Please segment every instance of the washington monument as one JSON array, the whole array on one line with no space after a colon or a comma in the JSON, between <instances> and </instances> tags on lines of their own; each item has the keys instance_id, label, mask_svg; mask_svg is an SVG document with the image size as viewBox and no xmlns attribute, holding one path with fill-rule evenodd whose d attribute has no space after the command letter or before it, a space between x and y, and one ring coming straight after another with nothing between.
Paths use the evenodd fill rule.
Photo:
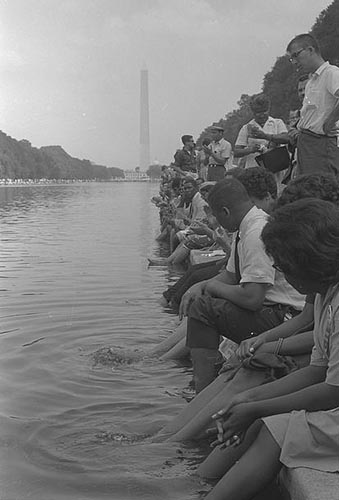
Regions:
<instances>
[{"instance_id":1,"label":"washington monument","mask_svg":"<svg viewBox=\"0 0 339 500\"><path fill-rule=\"evenodd\" d=\"M139 165L141 170L147 170L150 164L150 144L149 121L149 109L148 86L148 71L145 66L141 69L140 76L140 150Z\"/></svg>"}]
</instances>

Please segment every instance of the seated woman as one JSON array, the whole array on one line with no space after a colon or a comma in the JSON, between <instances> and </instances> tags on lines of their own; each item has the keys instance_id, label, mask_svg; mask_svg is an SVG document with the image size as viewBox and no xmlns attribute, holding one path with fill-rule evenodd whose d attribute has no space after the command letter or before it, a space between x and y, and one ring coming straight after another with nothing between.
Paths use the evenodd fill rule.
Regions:
<instances>
[{"instance_id":1,"label":"seated woman","mask_svg":"<svg viewBox=\"0 0 339 500\"><path fill-rule=\"evenodd\" d=\"M266 250L273 258L276 266L284 273L287 280L301 293L316 293L315 304L314 347L309 365L281 379L244 392L234 397L223 410L219 411L214 417L219 423L218 442L222 446L242 443L237 449L243 453L241 457L234 453L231 460L223 461L225 475L207 496L206 500L223 500L227 498L241 500L250 500L273 480L283 465L287 467L307 467L330 472L339 472L338 456L339 450L338 428L339 422L339 366L338 362L339 338L339 208L331 203L314 199L303 199L276 210L263 230L262 237Z\"/></svg>"},{"instance_id":2,"label":"seated woman","mask_svg":"<svg viewBox=\"0 0 339 500\"><path fill-rule=\"evenodd\" d=\"M168 424L160 433L163 439L168 439L172 441L179 441L199 438L209 424L211 415L220 409L239 391L262 384L265 380L265 373L255 373L242 367L230 381L230 372L223 373L205 389ZM243 341L240 345L237 354L241 359L245 359L256 353L274 353L280 344L279 354L298 357L297 363L300 368L309 357L313 344L313 333L306 330L311 330L313 322L313 299L311 294L307 299L304 309L301 314L268 331ZM339 181L331 175L321 175L313 174L301 176L288 184L276 204L278 208L303 198L316 198L325 200L337 205L339 204ZM217 474L215 464L212 458L205 469L204 475ZM279 339L287 339L282 343ZM173 343L170 348L173 352ZM183 328L180 333L183 335Z\"/></svg>"}]
</instances>

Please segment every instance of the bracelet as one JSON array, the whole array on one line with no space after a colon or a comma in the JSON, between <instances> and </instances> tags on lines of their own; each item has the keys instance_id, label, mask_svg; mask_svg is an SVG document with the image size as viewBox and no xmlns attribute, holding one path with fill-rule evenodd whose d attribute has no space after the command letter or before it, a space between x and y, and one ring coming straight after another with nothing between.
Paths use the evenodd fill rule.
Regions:
<instances>
[{"instance_id":1,"label":"bracelet","mask_svg":"<svg viewBox=\"0 0 339 500\"><path fill-rule=\"evenodd\" d=\"M275 355L279 355L281 350L282 345L284 340L284 338L279 338L277 344L276 349L275 347L274 353Z\"/></svg>"}]
</instances>

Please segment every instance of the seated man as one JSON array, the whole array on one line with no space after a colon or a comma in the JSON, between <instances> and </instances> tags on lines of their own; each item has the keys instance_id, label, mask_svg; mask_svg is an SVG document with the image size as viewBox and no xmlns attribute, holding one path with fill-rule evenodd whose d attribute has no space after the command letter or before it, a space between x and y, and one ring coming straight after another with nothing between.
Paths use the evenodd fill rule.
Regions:
<instances>
[{"instance_id":1,"label":"seated man","mask_svg":"<svg viewBox=\"0 0 339 500\"><path fill-rule=\"evenodd\" d=\"M232 168L227 172L226 177L234 177L240 181L245 187L251 201L259 208L269 213L271 205L275 202L277 195L277 186L274 175L263 167L256 166L248 169L244 169L240 167ZM205 262L201 264L192 265L183 276L174 285L169 287L162 295L170 303L173 308L178 309L183 295L192 285L200 281L212 278L220 272L221 268L225 266L228 259L228 251L227 258L221 257L219 261Z\"/></svg>"},{"instance_id":2,"label":"seated man","mask_svg":"<svg viewBox=\"0 0 339 500\"><path fill-rule=\"evenodd\" d=\"M183 201L189 205L187 217L184 221L186 225L184 229L178 230L174 222L174 231L176 239L181 243L183 242L187 234L191 232L191 225L206 218L206 213L204 208L208 206L207 203L201 195L199 191L195 180L187 176L182 182L183 194ZM182 249L183 245L181 245L174 250L168 258L148 259L150 264L157 265L166 265L180 262L187 256L187 252Z\"/></svg>"},{"instance_id":3,"label":"seated man","mask_svg":"<svg viewBox=\"0 0 339 500\"><path fill-rule=\"evenodd\" d=\"M232 244L231 254L225 271L212 279L196 284L184 294L180 308L181 315L188 313L187 344L191 351L196 392L200 392L216 377L216 366L220 336L222 335L238 343L252 335L256 335L283 322L286 314L296 315L304 307L304 298L287 283L282 274L274 269L272 260L266 255L261 238L261 232L267 221L268 215L252 203L244 186L235 178L227 178L216 185L211 192L208 200L211 208L219 223L227 230L236 234Z\"/></svg>"}]
</instances>

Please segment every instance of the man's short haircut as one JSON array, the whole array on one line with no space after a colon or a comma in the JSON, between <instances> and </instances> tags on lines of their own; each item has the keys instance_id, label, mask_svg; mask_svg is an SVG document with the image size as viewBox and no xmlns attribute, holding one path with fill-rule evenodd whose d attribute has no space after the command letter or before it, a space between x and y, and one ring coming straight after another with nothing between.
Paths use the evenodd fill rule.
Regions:
<instances>
[{"instance_id":1,"label":"man's short haircut","mask_svg":"<svg viewBox=\"0 0 339 500\"><path fill-rule=\"evenodd\" d=\"M263 93L262 93L252 96L252 97L249 104L251 109L253 113L264 112L268 111L270 107L271 102L269 97Z\"/></svg>"},{"instance_id":2,"label":"man's short haircut","mask_svg":"<svg viewBox=\"0 0 339 500\"><path fill-rule=\"evenodd\" d=\"M182 185L189 183L192 184L193 187L197 189L198 187L196 180L193 177L187 176L186 175L182 182Z\"/></svg>"},{"instance_id":3,"label":"man's short haircut","mask_svg":"<svg viewBox=\"0 0 339 500\"><path fill-rule=\"evenodd\" d=\"M274 200L277 196L277 184L273 173L267 170L266 168L258 166L259 167L251 167L246 169L239 167L232 168L227 172L226 176L232 176L241 182L245 186L246 190L250 197L254 197L260 200L265 199L270 194Z\"/></svg>"},{"instance_id":4,"label":"man's short haircut","mask_svg":"<svg viewBox=\"0 0 339 500\"><path fill-rule=\"evenodd\" d=\"M262 232L262 238L266 251L273 259L276 265L286 274L292 277L295 281L302 280L312 280L327 286L338 282L339 278L339 208L331 202L310 198L296 201L273 212Z\"/></svg>"},{"instance_id":5,"label":"man's short haircut","mask_svg":"<svg viewBox=\"0 0 339 500\"><path fill-rule=\"evenodd\" d=\"M184 135L181 138L181 140L184 146L187 142L188 142L193 139L193 136L191 135L186 135L188 134Z\"/></svg>"},{"instance_id":6,"label":"man's short haircut","mask_svg":"<svg viewBox=\"0 0 339 500\"><path fill-rule=\"evenodd\" d=\"M308 198L316 198L331 202L339 206L339 181L333 174L311 174L307 175L302 175L299 177L288 183L278 199L275 208L279 208L298 200Z\"/></svg>"},{"instance_id":7,"label":"man's short haircut","mask_svg":"<svg viewBox=\"0 0 339 500\"><path fill-rule=\"evenodd\" d=\"M232 209L241 204L245 202L249 202L249 196L244 186L241 182L236 179L232 177L227 177L216 184L210 192L209 195L208 200L212 210L219 212L225 207Z\"/></svg>"},{"instance_id":8,"label":"man's short haircut","mask_svg":"<svg viewBox=\"0 0 339 500\"><path fill-rule=\"evenodd\" d=\"M320 49L319 44L315 37L308 33L303 33L305 34L300 34L293 38L289 43L286 49L286 51L290 54L292 45L296 44L301 45L302 48L313 47L316 53L320 54Z\"/></svg>"}]
</instances>

